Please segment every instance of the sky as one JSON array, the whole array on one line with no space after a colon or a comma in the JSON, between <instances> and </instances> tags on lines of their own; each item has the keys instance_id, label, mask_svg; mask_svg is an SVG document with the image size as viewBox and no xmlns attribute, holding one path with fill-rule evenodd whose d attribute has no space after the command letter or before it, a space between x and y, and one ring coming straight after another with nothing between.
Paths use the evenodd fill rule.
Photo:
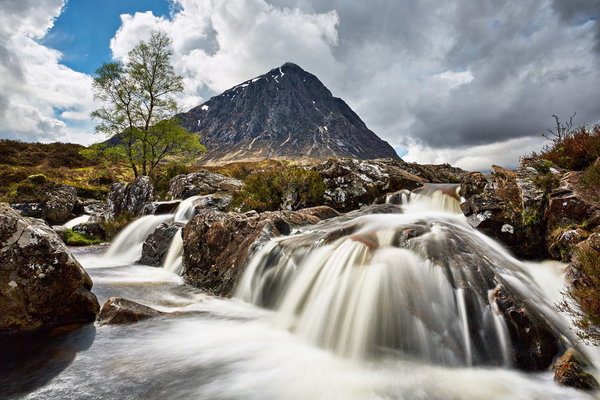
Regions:
<instances>
[{"instance_id":1,"label":"sky","mask_svg":"<svg viewBox=\"0 0 600 400\"><path fill-rule=\"evenodd\" d=\"M541 148L545 143L540 134L553 125L553 113L565 120L576 111L575 125L600 122L600 0L373 0L367 1L317 0L0 0L0 137L28 141L65 141L88 144L106 139L95 131L88 114L96 107L91 91L92 74L104 61L123 60L131 48L156 28L165 30L173 40L173 65L184 78L185 90L178 101L186 110L237 84L289 61L318 76L334 95L345 100L375 133L390 143L405 160L423 163L449 163L470 170L486 170L493 164L515 167L519 157Z\"/></svg>"}]
</instances>

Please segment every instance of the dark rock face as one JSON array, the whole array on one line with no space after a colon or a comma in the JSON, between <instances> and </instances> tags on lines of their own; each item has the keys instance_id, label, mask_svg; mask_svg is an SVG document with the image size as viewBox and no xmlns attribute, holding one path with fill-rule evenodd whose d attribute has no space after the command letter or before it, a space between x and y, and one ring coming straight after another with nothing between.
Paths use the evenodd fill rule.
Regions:
<instances>
[{"instance_id":1,"label":"dark rock face","mask_svg":"<svg viewBox=\"0 0 600 400\"><path fill-rule=\"evenodd\" d=\"M231 194L223 193L213 193L215 194L206 195L202 196L194 201L194 205L196 210L204 209L205 208L210 208L225 211L228 209L233 197Z\"/></svg>"},{"instance_id":2,"label":"dark rock face","mask_svg":"<svg viewBox=\"0 0 600 400\"><path fill-rule=\"evenodd\" d=\"M135 322L145 319L156 317L162 315L163 313L152 308L123 298L113 297L106 300L98 316L97 321L100 325L108 325L123 324Z\"/></svg>"},{"instance_id":3,"label":"dark rock face","mask_svg":"<svg viewBox=\"0 0 600 400\"><path fill-rule=\"evenodd\" d=\"M240 160L259 160L271 158L324 160L330 157L350 157L360 159L399 158L393 148L374 134L343 100L333 97L331 93L316 77L294 64L288 63L263 75L234 87L179 116L184 126L193 132L199 133L208 150L202 158L207 162L216 162Z\"/></svg>"},{"instance_id":4,"label":"dark rock face","mask_svg":"<svg viewBox=\"0 0 600 400\"><path fill-rule=\"evenodd\" d=\"M404 189L411 190L421 186L425 183L446 183L460 181L465 171L445 165L435 166L423 166L407 163L401 160L385 159L375 160L335 159L331 159L325 162L311 167L321 175L326 186L325 196L325 204L343 212L357 209L366 204L370 204L387 193Z\"/></svg>"},{"instance_id":5,"label":"dark rock face","mask_svg":"<svg viewBox=\"0 0 600 400\"><path fill-rule=\"evenodd\" d=\"M493 171L489 183L480 173L473 173L466 176L461 183L461 195L467 199L461 206L462 210L471 226L502 242L515 254L520 257L533 258L542 258L546 256L544 237L545 224L543 218L545 199L544 191L536 187L534 183L541 172L527 165L522 165L516 172L497 166L493 166Z\"/></svg>"},{"instance_id":6,"label":"dark rock face","mask_svg":"<svg viewBox=\"0 0 600 400\"><path fill-rule=\"evenodd\" d=\"M178 175L171 179L170 183L169 196L174 199L184 199L198 195L207 195L219 192L231 192L239 190L243 185L242 181L219 174L210 172L205 169L195 173Z\"/></svg>"},{"instance_id":7,"label":"dark rock face","mask_svg":"<svg viewBox=\"0 0 600 400\"><path fill-rule=\"evenodd\" d=\"M82 223L74 226L72 229L76 233L84 235L88 237L102 240L106 240L106 233L101 224L97 222L85 222L87 223Z\"/></svg>"},{"instance_id":8,"label":"dark rock face","mask_svg":"<svg viewBox=\"0 0 600 400\"><path fill-rule=\"evenodd\" d=\"M45 223L39 219L21 217L5 203L0 203L0 241L3 245L0 251L0 331L24 331L72 323L93 321L100 307L95 296L91 291L92 282L89 276L75 259L57 234Z\"/></svg>"},{"instance_id":9,"label":"dark rock face","mask_svg":"<svg viewBox=\"0 0 600 400\"><path fill-rule=\"evenodd\" d=\"M152 202L145 205L142 212L142 215L154 215L169 214L173 212L179 205L181 201L171 201L167 202Z\"/></svg>"},{"instance_id":10,"label":"dark rock face","mask_svg":"<svg viewBox=\"0 0 600 400\"><path fill-rule=\"evenodd\" d=\"M590 374L585 372L586 363L576 351L571 348L569 348L555 363L553 367L554 371L554 381L561 385L573 387L583 390L598 390L600 386L594 377Z\"/></svg>"},{"instance_id":11,"label":"dark rock face","mask_svg":"<svg viewBox=\"0 0 600 400\"><path fill-rule=\"evenodd\" d=\"M20 212L22 216L44 219L52 224L60 224L65 222L72 217L72 213L77 203L77 192L75 188L68 185L55 183L47 181L44 183L40 183L37 190L43 193L44 201L38 202L32 202L13 204L12 207Z\"/></svg>"},{"instance_id":12,"label":"dark rock face","mask_svg":"<svg viewBox=\"0 0 600 400\"><path fill-rule=\"evenodd\" d=\"M338 215L335 211L323 206L297 211L282 211L258 213L252 211L247 213L223 212L208 209L202 210L185 226L182 232L184 243L184 267L183 276L186 282L217 295L230 296L244 267L249 256L259 247L274 236L289 234L294 226L298 226L320 222L321 218Z\"/></svg>"},{"instance_id":13,"label":"dark rock face","mask_svg":"<svg viewBox=\"0 0 600 400\"><path fill-rule=\"evenodd\" d=\"M131 183L118 182L111 185L107 200L105 216L109 220L114 218L122 214L126 213L132 216L136 216L141 215L145 205L151 201L154 193L154 189L149 177L145 176L140 176Z\"/></svg>"},{"instance_id":14,"label":"dark rock face","mask_svg":"<svg viewBox=\"0 0 600 400\"><path fill-rule=\"evenodd\" d=\"M143 245L142 255L140 261L141 264L156 266L161 266L163 263L167 254L172 240L175 234L177 234L184 225L183 223L171 222L166 222L159 225L153 233L149 235Z\"/></svg>"}]
</instances>

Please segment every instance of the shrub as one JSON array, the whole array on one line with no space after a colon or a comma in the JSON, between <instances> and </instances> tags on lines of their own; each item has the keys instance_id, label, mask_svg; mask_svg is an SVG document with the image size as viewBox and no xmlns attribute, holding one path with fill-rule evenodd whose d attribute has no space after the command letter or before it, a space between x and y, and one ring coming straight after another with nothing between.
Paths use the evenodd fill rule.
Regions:
<instances>
[{"instance_id":1,"label":"shrub","mask_svg":"<svg viewBox=\"0 0 600 400\"><path fill-rule=\"evenodd\" d=\"M586 189L591 190L595 190L597 194L597 197L600 197L597 191L600 186L600 160L599 160L593 164L586 169L583 173L581 177L581 182Z\"/></svg>"},{"instance_id":2,"label":"shrub","mask_svg":"<svg viewBox=\"0 0 600 400\"><path fill-rule=\"evenodd\" d=\"M600 123L590 128L585 126L566 132L562 135L552 140L551 144L545 147L539 155L534 153L534 157L551 161L559 167L571 170L582 170L593 164L600 155Z\"/></svg>"},{"instance_id":3,"label":"shrub","mask_svg":"<svg viewBox=\"0 0 600 400\"><path fill-rule=\"evenodd\" d=\"M185 164L176 163L172 163L165 166L161 166L156 168L151 178L156 192L157 196L165 198L169 188L170 184L170 180L174 177L178 175L191 173L191 169Z\"/></svg>"},{"instance_id":4,"label":"shrub","mask_svg":"<svg viewBox=\"0 0 600 400\"><path fill-rule=\"evenodd\" d=\"M64 240L67 245L74 246L84 246L102 243L103 241L99 239L90 237L86 235L80 234L69 229L65 233L65 240Z\"/></svg>"},{"instance_id":5,"label":"shrub","mask_svg":"<svg viewBox=\"0 0 600 400\"><path fill-rule=\"evenodd\" d=\"M598 264L598 252L590 248L582 247L578 247L575 252L576 260L573 264L581 278L576 280L568 291L567 295L579 305L575 310L568 301L564 301L560 306L561 310L568 312L573 316L576 326L580 329L579 336L584 339L600 344L600 268Z\"/></svg>"},{"instance_id":6,"label":"shrub","mask_svg":"<svg viewBox=\"0 0 600 400\"><path fill-rule=\"evenodd\" d=\"M322 204L325 186L321 177L316 171L309 170L296 166L282 166L274 169L252 173L246 178L244 187L233 196L232 207L239 208L243 211L254 210L259 212L286 209L298 209Z\"/></svg>"}]
</instances>

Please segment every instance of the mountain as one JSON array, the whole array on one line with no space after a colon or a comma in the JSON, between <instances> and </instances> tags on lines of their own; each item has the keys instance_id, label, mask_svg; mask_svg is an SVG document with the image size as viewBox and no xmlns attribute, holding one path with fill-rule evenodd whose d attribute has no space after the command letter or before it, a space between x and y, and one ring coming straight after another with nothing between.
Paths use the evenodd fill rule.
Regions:
<instances>
[{"instance_id":1,"label":"mountain","mask_svg":"<svg viewBox=\"0 0 600 400\"><path fill-rule=\"evenodd\" d=\"M282 66L232 88L179 116L185 128L202 135L202 141L208 148L202 159L209 164L228 161L257 160L272 158L306 160L323 160L332 157L348 157L360 159L399 158L393 148L371 131L352 109L341 99L334 97L318 78L292 63L287 63Z\"/></svg>"}]
</instances>

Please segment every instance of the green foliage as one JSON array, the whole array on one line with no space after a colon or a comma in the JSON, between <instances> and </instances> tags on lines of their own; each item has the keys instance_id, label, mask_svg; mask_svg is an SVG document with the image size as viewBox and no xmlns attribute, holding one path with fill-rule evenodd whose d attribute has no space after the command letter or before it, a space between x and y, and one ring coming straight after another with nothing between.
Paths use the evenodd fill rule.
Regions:
<instances>
[{"instance_id":1,"label":"green foliage","mask_svg":"<svg viewBox=\"0 0 600 400\"><path fill-rule=\"evenodd\" d=\"M323 203L323 196L326 188L320 175L315 171L309 170L296 166L281 166L281 167L265 171L258 171L247 176L244 187L234 195L232 206L243 211L254 210L259 212L272 210L289 209L295 210L301 208L319 205Z\"/></svg>"},{"instance_id":2,"label":"green foliage","mask_svg":"<svg viewBox=\"0 0 600 400\"><path fill-rule=\"evenodd\" d=\"M155 169L153 175L151 176L155 190L156 195L161 198L166 198L167 193L169 189L170 184L170 180L174 177L181 174L188 174L192 172L190 168L185 164L175 163L171 163L166 165L161 165Z\"/></svg>"},{"instance_id":3,"label":"green foliage","mask_svg":"<svg viewBox=\"0 0 600 400\"><path fill-rule=\"evenodd\" d=\"M540 223L541 221L541 213L535 208L528 208L524 209L521 215L522 219L522 223L524 227L529 227L534 226Z\"/></svg>"},{"instance_id":4,"label":"green foliage","mask_svg":"<svg viewBox=\"0 0 600 400\"><path fill-rule=\"evenodd\" d=\"M9 140L0 140L0 163L5 165L27 167L32 167L44 165L53 168L78 168L95 165L97 164L93 161L85 158L78 153L85 146L69 143L51 143L47 144L39 143L26 143L21 141Z\"/></svg>"},{"instance_id":5,"label":"green foliage","mask_svg":"<svg viewBox=\"0 0 600 400\"><path fill-rule=\"evenodd\" d=\"M153 31L148 40L139 42L128 54L126 63L115 62L103 64L96 72L93 83L94 98L104 104L90 115L99 122L95 130L114 136L108 142L97 144L80 152L88 159L128 165L137 177L140 173L151 176L155 168L168 157L191 158L206 150L199 142L200 136L185 130L173 116L178 110L174 95L183 90L183 78L175 74L171 61L172 51L170 38L162 31Z\"/></svg>"},{"instance_id":6,"label":"green foliage","mask_svg":"<svg viewBox=\"0 0 600 400\"><path fill-rule=\"evenodd\" d=\"M74 246L85 246L102 243L103 241L99 239L90 237L86 235L80 234L69 229L65 233L65 240L64 240L67 245Z\"/></svg>"},{"instance_id":7,"label":"green foliage","mask_svg":"<svg viewBox=\"0 0 600 400\"><path fill-rule=\"evenodd\" d=\"M101 200L105 200L108 194L108 190L104 188L99 187L81 186L74 186L77 192L77 196L80 198L89 199Z\"/></svg>"},{"instance_id":8,"label":"green foliage","mask_svg":"<svg viewBox=\"0 0 600 400\"><path fill-rule=\"evenodd\" d=\"M546 146L540 154L532 154L534 158L549 160L559 167L571 170L582 170L593 164L600 155L600 124L590 127L585 126L574 129L564 130L560 136L555 137L550 145Z\"/></svg>"},{"instance_id":9,"label":"green foliage","mask_svg":"<svg viewBox=\"0 0 600 400\"><path fill-rule=\"evenodd\" d=\"M580 278L575 281L567 293L570 298L576 301L578 305L578 309L573 309L569 302L564 302L560 305L562 310L568 312L574 317L576 325L580 329L579 336L584 339L600 344L600 273L599 256L598 252L591 248L585 247L578 247L575 252L576 261L572 264L578 271Z\"/></svg>"},{"instance_id":10,"label":"green foliage","mask_svg":"<svg viewBox=\"0 0 600 400\"><path fill-rule=\"evenodd\" d=\"M554 165L551 161L543 159L539 160L536 160L532 165L539 173L530 178L534 185L545 192L544 196L547 196L553 189L557 187L559 183L559 179L557 175L552 172Z\"/></svg>"},{"instance_id":11,"label":"green foliage","mask_svg":"<svg viewBox=\"0 0 600 400\"><path fill-rule=\"evenodd\" d=\"M596 195L596 201L598 201L600 196L600 161L597 162L588 167L583 173L581 177L581 182L584 188L591 191L595 191Z\"/></svg>"},{"instance_id":12,"label":"green foliage","mask_svg":"<svg viewBox=\"0 0 600 400\"><path fill-rule=\"evenodd\" d=\"M136 218L127 213L123 213L108 221L104 221L100 222L100 224L106 235L106 240L109 241L113 239L125 226Z\"/></svg>"}]
</instances>

